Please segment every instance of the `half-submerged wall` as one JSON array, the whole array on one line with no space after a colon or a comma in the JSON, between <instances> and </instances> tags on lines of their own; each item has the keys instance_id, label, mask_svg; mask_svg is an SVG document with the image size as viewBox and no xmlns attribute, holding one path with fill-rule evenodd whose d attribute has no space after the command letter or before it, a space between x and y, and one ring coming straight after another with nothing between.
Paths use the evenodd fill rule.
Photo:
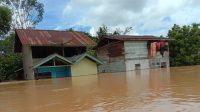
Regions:
<instances>
[{"instance_id":1,"label":"half-submerged wall","mask_svg":"<svg viewBox=\"0 0 200 112\"><path fill-rule=\"evenodd\" d=\"M169 67L169 60L168 53L166 50L162 56L161 53L162 55L161 51L157 51L157 53L155 56L155 57L150 56L151 52L151 47L148 45L152 43L148 41L116 41L118 42L113 42L98 48L97 53L97 57L104 62L104 64L99 66L98 67L98 71L101 72L120 72L136 70L143 69L158 68L165 67Z\"/></svg>"},{"instance_id":2,"label":"half-submerged wall","mask_svg":"<svg viewBox=\"0 0 200 112\"><path fill-rule=\"evenodd\" d=\"M126 71L136 70L139 69L143 69L156 68L169 67L169 59L168 52L170 52L166 49L167 50L161 50L160 48L156 49L158 48L154 49L157 50L155 56L152 57L151 54L151 46L147 44L151 44L151 42L145 41L125 41L124 43L125 55ZM152 42L155 43L157 42Z\"/></svg>"},{"instance_id":3,"label":"half-submerged wall","mask_svg":"<svg viewBox=\"0 0 200 112\"><path fill-rule=\"evenodd\" d=\"M119 41L115 42L113 42L106 45L102 47L98 48L97 52L97 56L101 61L105 64L98 66L98 71L101 72L122 72L126 70L124 55L124 43Z\"/></svg>"},{"instance_id":4,"label":"half-submerged wall","mask_svg":"<svg viewBox=\"0 0 200 112\"><path fill-rule=\"evenodd\" d=\"M93 75L97 74L97 63L92 61L89 59L86 58L80 61L81 62L76 63L71 66L71 70L72 76L78 76L89 75Z\"/></svg>"},{"instance_id":5,"label":"half-submerged wall","mask_svg":"<svg viewBox=\"0 0 200 112\"><path fill-rule=\"evenodd\" d=\"M125 55L126 71L128 71L140 69L148 69L149 67L148 53L147 42L148 41L125 41L124 43Z\"/></svg>"}]
</instances>

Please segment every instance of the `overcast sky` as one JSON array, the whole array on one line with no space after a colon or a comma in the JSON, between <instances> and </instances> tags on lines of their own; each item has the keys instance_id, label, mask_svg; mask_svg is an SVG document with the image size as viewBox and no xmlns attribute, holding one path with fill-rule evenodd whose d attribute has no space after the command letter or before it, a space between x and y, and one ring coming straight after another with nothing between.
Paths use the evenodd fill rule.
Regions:
<instances>
[{"instance_id":1,"label":"overcast sky","mask_svg":"<svg viewBox=\"0 0 200 112\"><path fill-rule=\"evenodd\" d=\"M126 27L133 27L133 31L129 34L144 35L154 35L158 36L163 35L165 36L170 28L175 24L182 25L189 25L193 23L200 23L200 0L38 0L44 3L45 12L43 21L36 28L43 29L52 29L61 30L69 28L73 28L80 31L86 31L94 34L100 25L104 24L111 28L110 30L114 30L116 28L120 28L122 29Z\"/></svg>"}]
</instances>

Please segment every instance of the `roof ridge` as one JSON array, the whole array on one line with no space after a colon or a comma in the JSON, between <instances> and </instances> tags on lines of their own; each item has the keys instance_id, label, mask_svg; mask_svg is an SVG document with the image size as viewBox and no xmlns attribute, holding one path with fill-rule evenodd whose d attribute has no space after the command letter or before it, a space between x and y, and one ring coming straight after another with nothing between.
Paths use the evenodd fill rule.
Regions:
<instances>
[{"instance_id":1,"label":"roof ridge","mask_svg":"<svg viewBox=\"0 0 200 112\"><path fill-rule=\"evenodd\" d=\"M95 61L99 64L103 64L104 63L93 55L86 52L81 54L80 54L72 56L73 57L65 57L68 59L74 63L72 64L78 63L83 59L86 57L90 58L91 60Z\"/></svg>"},{"instance_id":2,"label":"roof ridge","mask_svg":"<svg viewBox=\"0 0 200 112\"><path fill-rule=\"evenodd\" d=\"M47 30L29 29L17 29L15 30L16 34L15 34L18 39L19 37L19 39L22 44L22 45L37 46L62 46L59 44L69 40L70 39L71 41L66 44L62 45L63 46L92 46L96 45L96 42L90 38L85 34L83 32L75 31L67 31L51 30ZM48 40L51 38L51 41ZM18 44L20 44L19 42Z\"/></svg>"},{"instance_id":3,"label":"roof ridge","mask_svg":"<svg viewBox=\"0 0 200 112\"><path fill-rule=\"evenodd\" d=\"M16 31L19 30L26 30L39 31L50 31L63 32L73 32L84 33L86 32L79 31L75 31L61 30L55 30L51 29L53 30L49 29L15 29Z\"/></svg>"},{"instance_id":4,"label":"roof ridge","mask_svg":"<svg viewBox=\"0 0 200 112\"><path fill-rule=\"evenodd\" d=\"M161 36L147 35L110 35L112 36L107 36L104 38L109 37L124 37L122 36L131 37L150 37L159 38L163 38Z\"/></svg>"},{"instance_id":5,"label":"roof ridge","mask_svg":"<svg viewBox=\"0 0 200 112\"><path fill-rule=\"evenodd\" d=\"M44 58L38 62L34 64L33 64L32 68L36 68L49 61L52 59L55 59L53 58L57 57L63 60L69 62L67 63L73 64L71 61L64 57L56 53L52 54Z\"/></svg>"}]
</instances>

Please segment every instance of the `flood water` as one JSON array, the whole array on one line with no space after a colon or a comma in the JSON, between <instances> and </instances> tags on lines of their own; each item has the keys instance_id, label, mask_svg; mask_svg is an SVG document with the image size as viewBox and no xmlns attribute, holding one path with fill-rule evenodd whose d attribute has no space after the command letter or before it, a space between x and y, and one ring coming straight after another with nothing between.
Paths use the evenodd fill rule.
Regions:
<instances>
[{"instance_id":1,"label":"flood water","mask_svg":"<svg viewBox=\"0 0 200 112\"><path fill-rule=\"evenodd\" d=\"M13 83L0 83L0 112L80 112L105 112L109 111L118 112L200 112L200 66L192 66L190 67L180 67L168 69L156 69L136 71L132 71L125 73L109 73L103 74L69 78L55 79L49 79L33 81L29 81Z\"/></svg>"}]
</instances>

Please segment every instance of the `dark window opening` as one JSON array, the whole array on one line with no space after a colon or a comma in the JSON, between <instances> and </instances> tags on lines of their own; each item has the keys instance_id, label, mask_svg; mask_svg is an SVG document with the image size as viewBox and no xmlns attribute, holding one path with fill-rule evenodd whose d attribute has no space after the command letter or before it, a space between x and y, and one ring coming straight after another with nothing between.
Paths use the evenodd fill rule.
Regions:
<instances>
[{"instance_id":1,"label":"dark window opening","mask_svg":"<svg viewBox=\"0 0 200 112\"><path fill-rule=\"evenodd\" d=\"M161 68L166 68L167 67L167 63L166 62L162 62L161 64Z\"/></svg>"},{"instance_id":2,"label":"dark window opening","mask_svg":"<svg viewBox=\"0 0 200 112\"><path fill-rule=\"evenodd\" d=\"M43 73L35 73L35 78L38 79L44 79L51 78L51 72L45 72Z\"/></svg>"},{"instance_id":3,"label":"dark window opening","mask_svg":"<svg viewBox=\"0 0 200 112\"><path fill-rule=\"evenodd\" d=\"M20 40L18 36L15 36L14 50L15 54L16 53L22 52L22 45Z\"/></svg>"},{"instance_id":4,"label":"dark window opening","mask_svg":"<svg viewBox=\"0 0 200 112\"><path fill-rule=\"evenodd\" d=\"M135 69L138 70L140 69L141 65L139 64L135 64Z\"/></svg>"},{"instance_id":5,"label":"dark window opening","mask_svg":"<svg viewBox=\"0 0 200 112\"><path fill-rule=\"evenodd\" d=\"M44 46L35 46L31 47L32 49L32 57L35 58L44 58L52 54L56 54L54 53L61 55L62 57L64 52L64 57L71 57L75 55L81 54L85 52L86 52L86 47L64 47L66 48L60 47Z\"/></svg>"},{"instance_id":6,"label":"dark window opening","mask_svg":"<svg viewBox=\"0 0 200 112\"><path fill-rule=\"evenodd\" d=\"M41 65L42 66L54 66L55 64L55 66L68 65L69 63L62 61L64 60L58 59L53 59L55 60L51 60Z\"/></svg>"}]
</instances>

